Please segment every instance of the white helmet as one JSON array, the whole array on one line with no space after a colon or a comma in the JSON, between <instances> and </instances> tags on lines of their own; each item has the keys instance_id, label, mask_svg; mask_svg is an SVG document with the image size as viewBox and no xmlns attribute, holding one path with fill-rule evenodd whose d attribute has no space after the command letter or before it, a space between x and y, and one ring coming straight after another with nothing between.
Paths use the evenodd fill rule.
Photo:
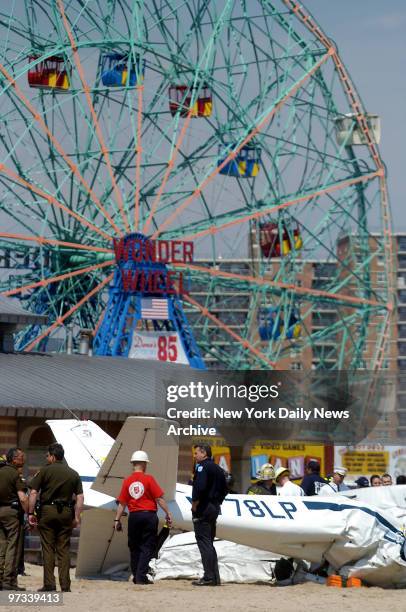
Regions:
<instances>
[{"instance_id":1,"label":"white helmet","mask_svg":"<svg viewBox=\"0 0 406 612\"><path fill-rule=\"evenodd\" d=\"M131 462L150 462L148 456L146 452L141 450L138 450L133 453L131 457Z\"/></svg>"}]
</instances>

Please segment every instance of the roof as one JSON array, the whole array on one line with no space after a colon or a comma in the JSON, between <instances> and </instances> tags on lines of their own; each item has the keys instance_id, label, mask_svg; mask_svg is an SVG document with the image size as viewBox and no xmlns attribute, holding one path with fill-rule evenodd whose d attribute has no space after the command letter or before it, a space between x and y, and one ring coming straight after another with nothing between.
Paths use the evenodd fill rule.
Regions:
<instances>
[{"instance_id":1,"label":"roof","mask_svg":"<svg viewBox=\"0 0 406 612\"><path fill-rule=\"evenodd\" d=\"M27 325L46 324L48 317L44 315L38 315L28 311L23 308L18 300L10 298L0 295L0 323L6 323Z\"/></svg>"},{"instance_id":2,"label":"roof","mask_svg":"<svg viewBox=\"0 0 406 612\"><path fill-rule=\"evenodd\" d=\"M181 373L190 371L189 366L115 357L93 357L77 355L34 353L0 353L0 415L23 416L47 416L47 418L72 418L71 410L80 418L98 418L120 420L125 418L129 415L164 416L166 396L165 381L176 378Z\"/></svg>"}]
</instances>

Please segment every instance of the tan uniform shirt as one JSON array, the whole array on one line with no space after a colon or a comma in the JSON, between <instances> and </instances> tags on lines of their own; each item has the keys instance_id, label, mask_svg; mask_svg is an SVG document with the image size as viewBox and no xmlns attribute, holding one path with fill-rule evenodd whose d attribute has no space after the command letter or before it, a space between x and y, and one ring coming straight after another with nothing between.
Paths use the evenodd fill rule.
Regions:
<instances>
[{"instance_id":1,"label":"tan uniform shirt","mask_svg":"<svg viewBox=\"0 0 406 612\"><path fill-rule=\"evenodd\" d=\"M0 505L4 506L9 505L14 501L18 500L18 491L24 491L26 487L21 479L17 469L13 466L8 464L0 467Z\"/></svg>"},{"instance_id":2,"label":"tan uniform shirt","mask_svg":"<svg viewBox=\"0 0 406 612\"><path fill-rule=\"evenodd\" d=\"M71 502L73 494L77 495L83 493L82 484L78 473L60 461L58 461L42 468L32 479L30 483L30 488L34 489L41 492L40 500L42 504L48 504L55 500L60 500L66 502Z\"/></svg>"}]
</instances>

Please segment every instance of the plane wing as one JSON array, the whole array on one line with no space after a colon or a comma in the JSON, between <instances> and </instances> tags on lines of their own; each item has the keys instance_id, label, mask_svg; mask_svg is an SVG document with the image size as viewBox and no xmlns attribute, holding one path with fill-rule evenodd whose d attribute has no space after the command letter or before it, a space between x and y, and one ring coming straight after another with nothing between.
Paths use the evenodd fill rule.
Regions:
<instances>
[{"instance_id":1,"label":"plane wing","mask_svg":"<svg viewBox=\"0 0 406 612\"><path fill-rule=\"evenodd\" d=\"M293 497L228 495L222 506L217 531L218 537L288 556L319 562L324 558L344 575L357 575L369 584L383 586L406 586L406 545L403 531L404 515L394 514L392 507L404 509L405 487L397 486L347 492L347 497L340 495L325 497ZM124 477L131 472L130 458L133 451L141 449L149 453L151 463L149 470L157 479L166 493L166 498L177 529L193 530L191 510L191 488L185 485L175 485L177 471L178 439L167 435L168 421L158 418L130 417L125 423L115 443L111 447L111 438L100 436L100 427L90 422L67 421L49 422L58 441L65 445L67 463L77 468L82 478L96 479L95 488L87 491L110 501L103 509L87 510L84 514L79 548L77 576L101 575L117 564L127 564L128 556L125 534L113 533L113 514L107 507L113 508ZM97 440L106 442L103 452ZM102 463L103 453L109 448L106 459ZM388 512L376 506L387 506Z\"/></svg>"},{"instance_id":2,"label":"plane wing","mask_svg":"<svg viewBox=\"0 0 406 612\"><path fill-rule=\"evenodd\" d=\"M128 417L110 451L103 463L92 486L92 490L114 497L119 495L123 479L132 472L130 460L132 453L137 450L143 450L147 452L150 460L148 470L155 478L165 493L165 497L167 501L175 499L178 458L178 447L179 441L177 436L167 434L169 424L175 423L162 418L150 417Z\"/></svg>"}]
</instances>

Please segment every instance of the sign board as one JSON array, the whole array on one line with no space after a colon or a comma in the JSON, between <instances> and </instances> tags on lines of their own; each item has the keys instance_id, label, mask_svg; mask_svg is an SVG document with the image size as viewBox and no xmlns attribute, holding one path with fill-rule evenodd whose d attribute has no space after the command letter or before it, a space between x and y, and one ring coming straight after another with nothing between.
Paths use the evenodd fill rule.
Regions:
<instances>
[{"instance_id":1,"label":"sign board","mask_svg":"<svg viewBox=\"0 0 406 612\"><path fill-rule=\"evenodd\" d=\"M287 442L277 442L257 441L251 451L251 476L254 480L258 469L265 463L270 463L274 466L275 470L281 467L288 467L291 473L291 480L301 480L305 472L305 466L311 459L316 460L320 463L322 475L325 469L325 452L324 445L314 445L298 442L291 441Z\"/></svg>"},{"instance_id":2,"label":"sign board","mask_svg":"<svg viewBox=\"0 0 406 612\"><path fill-rule=\"evenodd\" d=\"M133 334L132 342L128 357L135 359L141 359L182 364L187 364L189 363L181 342L178 332L148 332L135 330Z\"/></svg>"},{"instance_id":3,"label":"sign board","mask_svg":"<svg viewBox=\"0 0 406 612\"><path fill-rule=\"evenodd\" d=\"M376 444L360 444L353 446L336 446L334 450L336 466L339 464L348 469L348 477L355 479L359 476L364 476L369 477L373 474L381 475L385 473L391 474L394 481L398 475L406 474L406 446L400 446Z\"/></svg>"}]
</instances>

